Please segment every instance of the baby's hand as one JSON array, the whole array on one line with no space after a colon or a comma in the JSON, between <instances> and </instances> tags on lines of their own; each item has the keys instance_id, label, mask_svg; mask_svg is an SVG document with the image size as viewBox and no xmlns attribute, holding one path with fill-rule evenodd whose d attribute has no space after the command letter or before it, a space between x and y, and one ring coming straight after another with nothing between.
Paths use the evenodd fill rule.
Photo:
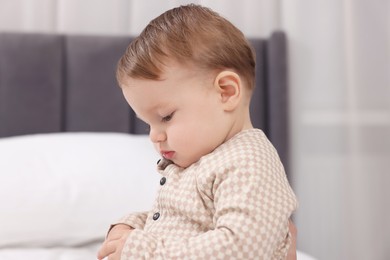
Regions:
<instances>
[{"instance_id":1,"label":"baby's hand","mask_svg":"<svg viewBox=\"0 0 390 260\"><path fill-rule=\"evenodd\" d=\"M296 247L297 233L297 229L293 222L290 219L289 221L289 232L291 233L292 239L292 243L290 246L286 260L296 260L297 258Z\"/></svg>"},{"instance_id":2,"label":"baby's hand","mask_svg":"<svg viewBox=\"0 0 390 260\"><path fill-rule=\"evenodd\" d=\"M108 235L101 247L98 253L97 258L101 260L106 257L108 257L108 260L119 260L121 256L121 252L123 248L128 236L132 229L130 226L123 224L119 224L117 225L116 225L110 230Z\"/></svg>"}]
</instances>

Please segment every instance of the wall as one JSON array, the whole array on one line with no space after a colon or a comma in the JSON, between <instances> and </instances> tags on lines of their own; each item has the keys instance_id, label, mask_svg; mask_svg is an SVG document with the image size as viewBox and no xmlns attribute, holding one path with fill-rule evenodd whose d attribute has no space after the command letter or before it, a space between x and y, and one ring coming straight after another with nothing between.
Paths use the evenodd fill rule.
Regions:
<instances>
[{"instance_id":1,"label":"wall","mask_svg":"<svg viewBox=\"0 0 390 260\"><path fill-rule=\"evenodd\" d=\"M299 245L304 250L325 259L390 259L390 225L388 220L390 216L389 188L390 180L390 13L389 1L326 0L328 1L284 1L283 10L283 27L287 30L290 41L290 70L291 95L292 155L294 183L301 205L295 218L300 234Z\"/></svg>"}]
</instances>

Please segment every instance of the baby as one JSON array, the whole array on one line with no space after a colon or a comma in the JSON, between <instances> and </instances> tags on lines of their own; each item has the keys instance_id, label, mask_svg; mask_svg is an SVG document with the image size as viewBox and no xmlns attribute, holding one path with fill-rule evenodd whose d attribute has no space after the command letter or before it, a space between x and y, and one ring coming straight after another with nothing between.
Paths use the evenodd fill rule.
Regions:
<instances>
[{"instance_id":1,"label":"baby","mask_svg":"<svg viewBox=\"0 0 390 260\"><path fill-rule=\"evenodd\" d=\"M153 208L150 212L129 214L113 225L98 254L98 258L121 259L285 259L291 242L289 230L289 219L297 204L295 196L288 182L277 152L261 130L253 128L250 117L249 108L255 77L255 64L253 51L242 33L228 21L209 9L195 4L171 9L150 22L140 35L131 43L118 64L117 78L126 100L139 118L150 126L150 138L162 158L158 163L158 171L162 175L160 188Z\"/></svg>"}]
</instances>

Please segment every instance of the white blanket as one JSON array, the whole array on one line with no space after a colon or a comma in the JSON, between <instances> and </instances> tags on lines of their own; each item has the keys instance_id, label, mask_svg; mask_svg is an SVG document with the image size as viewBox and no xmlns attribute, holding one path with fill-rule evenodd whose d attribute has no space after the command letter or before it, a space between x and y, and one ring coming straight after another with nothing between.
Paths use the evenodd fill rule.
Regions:
<instances>
[{"instance_id":1,"label":"white blanket","mask_svg":"<svg viewBox=\"0 0 390 260\"><path fill-rule=\"evenodd\" d=\"M97 259L97 251L101 243L92 244L80 247L70 247L36 248L23 247L19 248L10 248L0 249L0 259L3 260L88 260Z\"/></svg>"}]
</instances>

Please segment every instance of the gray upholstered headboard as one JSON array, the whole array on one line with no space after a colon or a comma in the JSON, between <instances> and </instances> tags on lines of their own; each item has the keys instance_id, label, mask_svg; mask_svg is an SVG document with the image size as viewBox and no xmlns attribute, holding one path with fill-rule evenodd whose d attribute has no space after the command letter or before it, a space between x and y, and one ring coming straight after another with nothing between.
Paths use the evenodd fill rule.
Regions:
<instances>
[{"instance_id":1,"label":"gray upholstered headboard","mask_svg":"<svg viewBox=\"0 0 390 260\"><path fill-rule=\"evenodd\" d=\"M143 134L146 128L142 122L138 121L126 103L115 81L115 69L117 61L131 40L131 37L106 36L91 36L46 34L0 33L0 137L40 133L71 131L94 131L125 132ZM256 88L252 101L252 121L255 127L263 129L277 149L286 168L288 168L287 93L287 65L286 38L284 32L275 32L267 39L250 39L256 51Z\"/></svg>"}]
</instances>

